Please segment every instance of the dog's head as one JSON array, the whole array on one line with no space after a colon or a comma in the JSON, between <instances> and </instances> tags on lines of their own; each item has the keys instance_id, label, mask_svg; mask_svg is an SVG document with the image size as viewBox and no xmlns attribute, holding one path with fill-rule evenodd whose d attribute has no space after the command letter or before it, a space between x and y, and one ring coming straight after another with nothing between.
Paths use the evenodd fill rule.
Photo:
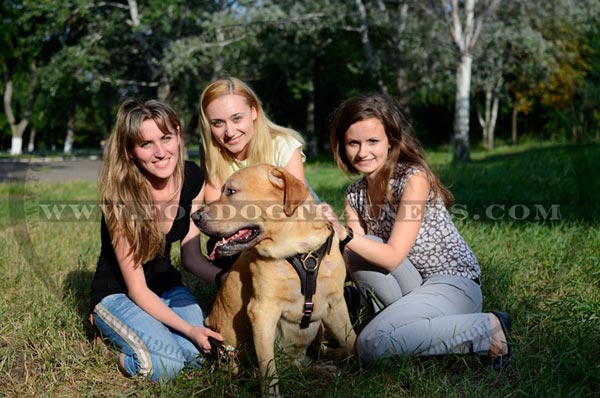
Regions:
<instances>
[{"instance_id":1,"label":"dog's head","mask_svg":"<svg viewBox=\"0 0 600 398\"><path fill-rule=\"evenodd\" d=\"M220 199L208 204L198 211L192 214L192 219L198 228L206 234L219 240L211 257L215 255L230 256L255 246L265 256L283 258L305 250L307 246L311 246L314 238L305 232L315 228L315 223L326 225L325 221L316 219L314 202L305 184L284 169L269 165L258 165L244 168L233 174L223 185Z\"/></svg>"}]
</instances>

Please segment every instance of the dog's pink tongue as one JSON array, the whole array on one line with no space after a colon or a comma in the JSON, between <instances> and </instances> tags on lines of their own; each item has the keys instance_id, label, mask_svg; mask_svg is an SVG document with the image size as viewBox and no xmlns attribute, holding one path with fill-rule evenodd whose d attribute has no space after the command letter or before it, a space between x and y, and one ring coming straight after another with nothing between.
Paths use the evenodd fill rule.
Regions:
<instances>
[{"instance_id":1,"label":"dog's pink tongue","mask_svg":"<svg viewBox=\"0 0 600 398\"><path fill-rule=\"evenodd\" d=\"M251 235L252 231L249 229L241 229L231 238L246 238Z\"/></svg>"},{"instance_id":2,"label":"dog's pink tongue","mask_svg":"<svg viewBox=\"0 0 600 398\"><path fill-rule=\"evenodd\" d=\"M214 260L219 256L217 252L217 248L227 243L228 240L232 238L222 238L222 239L216 242L211 253L209 254L209 258L210 260Z\"/></svg>"},{"instance_id":3,"label":"dog's pink tongue","mask_svg":"<svg viewBox=\"0 0 600 398\"><path fill-rule=\"evenodd\" d=\"M249 229L242 229L233 235L226 238L223 238L215 244L212 251L209 256L210 261L211 260L215 260L218 256L217 249L219 247L226 244L228 242L235 239L247 237L247 236L251 235L251 230Z\"/></svg>"},{"instance_id":4,"label":"dog's pink tongue","mask_svg":"<svg viewBox=\"0 0 600 398\"><path fill-rule=\"evenodd\" d=\"M218 245L218 244L219 243L215 244L211 253L209 254L209 258L211 261L216 259L217 254L216 253L216 249Z\"/></svg>"}]
</instances>

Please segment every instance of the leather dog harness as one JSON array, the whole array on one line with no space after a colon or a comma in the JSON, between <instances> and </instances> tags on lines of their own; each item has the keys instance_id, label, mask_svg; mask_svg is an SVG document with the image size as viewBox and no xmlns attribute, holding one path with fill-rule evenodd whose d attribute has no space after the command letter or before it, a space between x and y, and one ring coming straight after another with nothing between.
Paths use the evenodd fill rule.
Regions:
<instances>
[{"instance_id":1,"label":"leather dog harness","mask_svg":"<svg viewBox=\"0 0 600 398\"><path fill-rule=\"evenodd\" d=\"M331 247L334 232L330 224L328 226L330 233L326 241L316 250L311 251L307 253L299 253L292 257L288 257L287 260L294 268L300 277L301 285L301 292L305 295L304 314L299 327L303 329L308 327L310 323L310 319L313 311L313 304L312 297L316 290L318 271L322 260L325 254L329 254Z\"/></svg>"}]
</instances>

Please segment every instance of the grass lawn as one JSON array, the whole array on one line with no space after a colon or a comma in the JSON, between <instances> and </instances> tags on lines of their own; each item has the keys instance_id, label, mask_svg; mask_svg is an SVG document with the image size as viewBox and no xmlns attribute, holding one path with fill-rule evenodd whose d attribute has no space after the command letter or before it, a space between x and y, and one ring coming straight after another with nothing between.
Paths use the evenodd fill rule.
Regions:
<instances>
[{"instance_id":1,"label":"grass lawn","mask_svg":"<svg viewBox=\"0 0 600 398\"><path fill-rule=\"evenodd\" d=\"M485 359L472 356L453 356L422 358L401 358L369 366L359 363L341 364L339 377L319 375L316 370L281 369L282 394L295 397L600 397L600 232L600 145L501 148L492 154L475 152L471 163L453 166L447 153L431 152L429 161L455 195L457 204L451 209L456 225L481 261L485 310L503 309L513 317L514 360L510 367L501 371L491 371ZM95 204L95 183L47 184L33 181L0 184L0 228L3 236L0 249L0 397L249 397L258 395L258 382L250 377L232 379L225 371L211 367L187 372L172 382L157 384L122 377L116 369L113 350L92 344L92 331L87 322L89 287L99 250L99 212ZM315 191L341 213L344 191L350 180L327 161L306 164L307 177ZM208 303L215 290L185 275L187 285L191 286L202 304Z\"/></svg>"}]
</instances>

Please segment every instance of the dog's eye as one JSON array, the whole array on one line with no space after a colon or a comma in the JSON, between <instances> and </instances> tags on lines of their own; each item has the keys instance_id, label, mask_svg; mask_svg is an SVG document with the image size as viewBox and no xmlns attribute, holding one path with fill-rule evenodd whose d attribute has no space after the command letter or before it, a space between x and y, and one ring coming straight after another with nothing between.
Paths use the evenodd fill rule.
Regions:
<instances>
[{"instance_id":1,"label":"dog's eye","mask_svg":"<svg viewBox=\"0 0 600 398\"><path fill-rule=\"evenodd\" d=\"M228 196L230 196L236 193L236 190L235 190L231 188L225 188L225 194Z\"/></svg>"}]
</instances>

